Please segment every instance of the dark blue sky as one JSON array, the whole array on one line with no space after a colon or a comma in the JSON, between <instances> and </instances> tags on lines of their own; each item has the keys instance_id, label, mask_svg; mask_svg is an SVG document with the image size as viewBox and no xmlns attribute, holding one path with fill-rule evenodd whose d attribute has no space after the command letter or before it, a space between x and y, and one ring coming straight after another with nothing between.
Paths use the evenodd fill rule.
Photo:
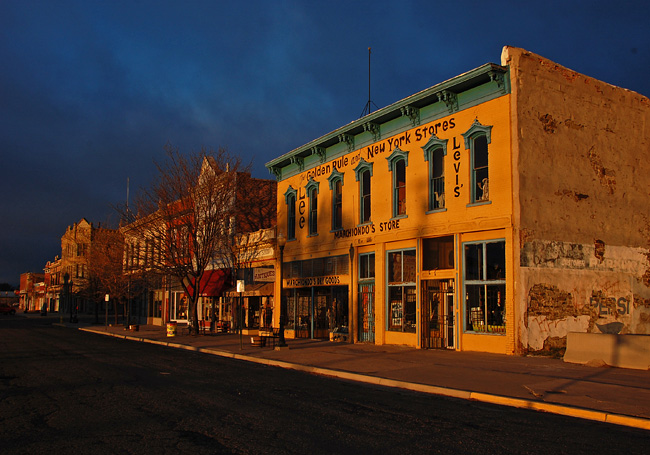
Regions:
<instances>
[{"instance_id":1,"label":"dark blue sky","mask_svg":"<svg viewBox=\"0 0 650 455\"><path fill-rule=\"evenodd\" d=\"M60 253L60 237L68 226L84 217L93 222L117 221L111 207L126 200L126 180L130 178L132 194L151 181L155 159L162 159L166 142L184 151L223 147L253 162L254 176L271 178L264 163L360 117L368 97L368 47L372 46L372 100L379 108L488 62L499 63L503 45L522 47L580 72L648 96L650 92L650 9L645 1L548 1L542 2L500 1L242 1L128 1L0 0L0 156L2 164L0 215L0 281L17 285L22 271L41 272L46 262Z\"/></svg>"}]
</instances>

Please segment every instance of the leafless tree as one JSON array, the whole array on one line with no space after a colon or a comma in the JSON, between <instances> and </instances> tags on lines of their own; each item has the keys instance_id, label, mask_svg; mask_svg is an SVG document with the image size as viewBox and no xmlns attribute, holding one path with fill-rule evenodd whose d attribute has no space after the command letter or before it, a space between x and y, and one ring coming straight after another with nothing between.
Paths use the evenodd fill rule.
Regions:
<instances>
[{"instance_id":1,"label":"leafless tree","mask_svg":"<svg viewBox=\"0 0 650 455\"><path fill-rule=\"evenodd\" d=\"M98 317L97 310L106 293L116 302L129 299L130 283L130 277L124 274L123 265L124 241L122 233L118 229L99 228L94 230L88 258L88 275L87 286L84 292L86 297L95 303L96 317ZM117 304L115 310L115 322L117 325Z\"/></svg>"},{"instance_id":2,"label":"leafless tree","mask_svg":"<svg viewBox=\"0 0 650 455\"><path fill-rule=\"evenodd\" d=\"M182 154L176 149L166 146L166 161L156 164L157 174L151 187L141 190L131 207L120 208L121 216L128 221L122 229L125 237L125 267L128 273L136 271L147 271L175 278L188 297L190 319L195 333L198 333L198 300L208 280L202 280L206 270L219 263L224 264L222 257L227 245L232 244L237 217L237 177L244 174L249 175L250 164L244 166L239 158L231 155L224 149L187 154Z\"/></svg>"}]
</instances>

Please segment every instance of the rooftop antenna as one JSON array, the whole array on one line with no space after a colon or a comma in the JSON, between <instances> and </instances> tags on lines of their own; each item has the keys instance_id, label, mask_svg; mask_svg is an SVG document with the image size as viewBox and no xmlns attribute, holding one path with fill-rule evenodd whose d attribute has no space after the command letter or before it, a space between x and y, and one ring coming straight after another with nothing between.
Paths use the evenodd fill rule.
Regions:
<instances>
[{"instance_id":1,"label":"rooftop antenna","mask_svg":"<svg viewBox=\"0 0 650 455\"><path fill-rule=\"evenodd\" d=\"M126 210L127 222L131 222L131 215L129 205L129 177L127 177L126 186Z\"/></svg>"},{"instance_id":2,"label":"rooftop antenna","mask_svg":"<svg viewBox=\"0 0 650 455\"><path fill-rule=\"evenodd\" d=\"M370 61L371 57L371 47L368 47L368 100L360 117L360 118L370 114L373 105L378 109L377 105L371 100L371 77L370 79L371 73Z\"/></svg>"}]
</instances>

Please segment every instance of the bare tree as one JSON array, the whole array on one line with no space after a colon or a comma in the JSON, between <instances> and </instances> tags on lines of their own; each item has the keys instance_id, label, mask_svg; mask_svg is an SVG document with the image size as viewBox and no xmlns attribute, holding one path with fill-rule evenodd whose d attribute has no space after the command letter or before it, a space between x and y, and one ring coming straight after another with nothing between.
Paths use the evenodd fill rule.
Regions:
<instances>
[{"instance_id":1,"label":"bare tree","mask_svg":"<svg viewBox=\"0 0 650 455\"><path fill-rule=\"evenodd\" d=\"M175 278L189 298L189 315L194 332L198 334L198 300L207 282L202 279L206 270L217 262L225 245L232 243L237 213L236 195L237 176L248 172L250 165L243 166L240 159L231 155L224 148L214 152L203 149L199 152L186 155L167 145L165 162L156 163L158 173L151 188L143 189L136 198L132 207L124 207L119 211L128 222L122 229L125 237L125 267L129 273L140 270Z\"/></svg>"}]
</instances>

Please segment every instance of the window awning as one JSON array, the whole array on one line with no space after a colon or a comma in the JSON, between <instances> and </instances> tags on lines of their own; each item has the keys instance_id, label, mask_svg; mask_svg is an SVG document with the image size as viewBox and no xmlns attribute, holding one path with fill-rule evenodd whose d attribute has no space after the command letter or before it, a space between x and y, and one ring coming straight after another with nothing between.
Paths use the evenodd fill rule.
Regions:
<instances>
[{"instance_id":1,"label":"window awning","mask_svg":"<svg viewBox=\"0 0 650 455\"><path fill-rule=\"evenodd\" d=\"M220 296L228 283L228 279L230 274L228 269L219 269L217 270L209 270L205 271L201 279L200 286L200 297L216 297Z\"/></svg>"},{"instance_id":2,"label":"window awning","mask_svg":"<svg viewBox=\"0 0 650 455\"><path fill-rule=\"evenodd\" d=\"M259 296L272 296L274 293L274 283L265 283L261 284L254 284L245 286L245 291L241 293L237 292L235 287L231 288L224 292L224 295L230 297L239 297L240 295L244 297Z\"/></svg>"}]
</instances>

